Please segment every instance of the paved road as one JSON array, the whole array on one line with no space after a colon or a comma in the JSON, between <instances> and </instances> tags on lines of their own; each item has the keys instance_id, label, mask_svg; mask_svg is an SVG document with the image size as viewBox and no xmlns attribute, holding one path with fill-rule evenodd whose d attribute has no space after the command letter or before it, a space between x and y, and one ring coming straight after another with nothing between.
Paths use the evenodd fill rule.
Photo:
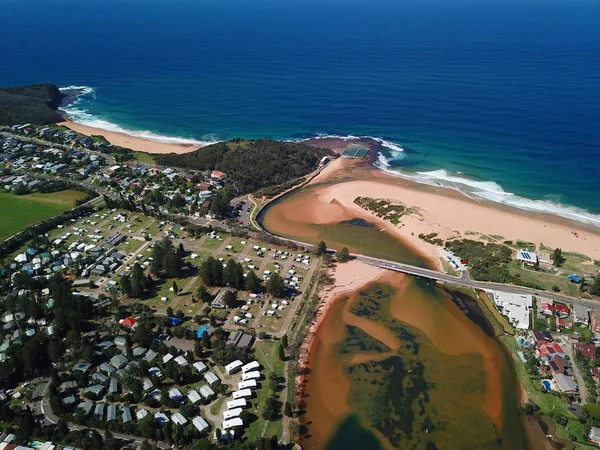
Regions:
<instances>
[{"instance_id":1,"label":"paved road","mask_svg":"<svg viewBox=\"0 0 600 450\"><path fill-rule=\"evenodd\" d=\"M585 382L578 365L575 360L575 357L573 345L570 341L570 336L554 336L556 340L557 340L562 344L562 348L564 349L570 360L573 371L579 388L580 402L583 406L586 404L587 394L587 388Z\"/></svg>"},{"instance_id":2,"label":"paved road","mask_svg":"<svg viewBox=\"0 0 600 450\"><path fill-rule=\"evenodd\" d=\"M596 301L565 296L551 292L541 291L530 288L520 286L478 281L472 280L465 271L458 277L432 270L401 263L374 258L359 255L355 255L357 259L368 264L375 265L382 268L438 281L484 290L491 290L519 294L541 296L552 300L569 304L579 304L591 309L600 309L600 303Z\"/></svg>"}]
</instances>

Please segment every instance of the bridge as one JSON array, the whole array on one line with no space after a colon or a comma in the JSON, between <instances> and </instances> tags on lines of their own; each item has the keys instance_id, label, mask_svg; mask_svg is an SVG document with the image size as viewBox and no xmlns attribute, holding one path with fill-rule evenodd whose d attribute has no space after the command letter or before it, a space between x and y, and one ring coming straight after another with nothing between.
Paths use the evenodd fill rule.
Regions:
<instances>
[{"instance_id":1,"label":"bridge","mask_svg":"<svg viewBox=\"0 0 600 450\"><path fill-rule=\"evenodd\" d=\"M600 309L600 303L596 301L565 296L552 292L541 291L523 286L511 285L479 281L472 280L465 269L459 277L429 269L407 264L359 255L352 255L356 260L385 269L418 277L485 291L494 291L503 292L521 295L528 295L541 296L552 300L567 304L580 305L590 309Z\"/></svg>"}]
</instances>

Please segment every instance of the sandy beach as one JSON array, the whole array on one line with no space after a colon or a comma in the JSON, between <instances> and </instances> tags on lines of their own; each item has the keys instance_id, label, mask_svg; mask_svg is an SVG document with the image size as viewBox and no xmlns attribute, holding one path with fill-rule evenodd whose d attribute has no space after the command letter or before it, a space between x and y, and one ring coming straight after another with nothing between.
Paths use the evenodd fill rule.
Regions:
<instances>
[{"instance_id":1,"label":"sandy beach","mask_svg":"<svg viewBox=\"0 0 600 450\"><path fill-rule=\"evenodd\" d=\"M306 211L298 212L316 223L334 223L340 220L343 210L349 210L359 217L366 218L405 240L430 257L438 259L440 248L419 239L419 234L437 233L440 239L459 238L479 239L481 235L494 236L499 240L526 241L553 248L560 248L565 252L578 252L600 261L600 231L590 226L549 214L534 213L488 202L478 202L449 189L432 187L389 175L374 169L357 167L357 162L344 158L331 162L331 166L311 182L315 187L315 194ZM400 203L407 207L414 207L419 212L403 216L399 225L395 226L377 217L353 202L357 196L389 200L394 203Z\"/></svg>"},{"instance_id":2,"label":"sandy beach","mask_svg":"<svg viewBox=\"0 0 600 450\"><path fill-rule=\"evenodd\" d=\"M59 124L69 128L75 131L89 136L94 135L100 135L104 137L112 144L133 150L155 154L166 153L186 153L198 149L201 145L165 143L144 138L136 137L123 133L116 132L90 127L67 120Z\"/></svg>"}]
</instances>

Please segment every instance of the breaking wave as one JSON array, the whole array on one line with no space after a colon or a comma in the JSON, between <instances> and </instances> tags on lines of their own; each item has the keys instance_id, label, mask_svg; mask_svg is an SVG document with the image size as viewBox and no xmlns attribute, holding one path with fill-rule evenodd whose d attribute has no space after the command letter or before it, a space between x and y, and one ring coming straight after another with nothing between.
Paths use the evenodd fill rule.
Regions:
<instances>
[{"instance_id":1,"label":"breaking wave","mask_svg":"<svg viewBox=\"0 0 600 450\"><path fill-rule=\"evenodd\" d=\"M199 140L188 138L160 135L148 130L134 130L126 128L106 120L104 120L90 112L87 108L81 106L82 101L91 98L95 98L95 92L94 88L87 86L67 86L59 89L66 96L66 100L61 107L61 108L73 122L90 127L108 131L115 132L152 141L171 144L193 145L202 146L214 143L219 142L214 135L208 136L206 140Z\"/></svg>"}]
</instances>

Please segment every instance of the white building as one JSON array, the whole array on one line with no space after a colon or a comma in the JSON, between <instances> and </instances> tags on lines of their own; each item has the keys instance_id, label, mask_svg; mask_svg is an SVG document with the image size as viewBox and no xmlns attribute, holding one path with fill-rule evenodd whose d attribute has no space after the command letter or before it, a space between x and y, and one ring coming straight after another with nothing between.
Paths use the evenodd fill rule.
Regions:
<instances>
[{"instance_id":1,"label":"white building","mask_svg":"<svg viewBox=\"0 0 600 450\"><path fill-rule=\"evenodd\" d=\"M243 420L238 417L236 418L231 418L233 419L223 421L222 426L222 430L227 430L232 428L239 427L243 426Z\"/></svg>"},{"instance_id":2,"label":"white building","mask_svg":"<svg viewBox=\"0 0 600 450\"><path fill-rule=\"evenodd\" d=\"M193 424L197 429L200 432L209 427L208 423L201 417L197 415L192 421Z\"/></svg>"},{"instance_id":3,"label":"white building","mask_svg":"<svg viewBox=\"0 0 600 450\"><path fill-rule=\"evenodd\" d=\"M227 402L227 408L229 409L242 408L246 407L247 403L246 399L242 398L240 399L234 400Z\"/></svg>"},{"instance_id":4,"label":"white building","mask_svg":"<svg viewBox=\"0 0 600 450\"><path fill-rule=\"evenodd\" d=\"M225 369L227 373L231 375L232 374L236 372L241 368L242 368L243 364L240 360L237 360L232 362L225 366Z\"/></svg>"},{"instance_id":5,"label":"white building","mask_svg":"<svg viewBox=\"0 0 600 450\"><path fill-rule=\"evenodd\" d=\"M260 366L260 365L257 361L253 361L243 366L242 366L241 370L245 373L254 370L258 370Z\"/></svg>"},{"instance_id":6,"label":"white building","mask_svg":"<svg viewBox=\"0 0 600 450\"><path fill-rule=\"evenodd\" d=\"M224 420L228 420L235 417L239 417L241 413L244 410L241 408L233 408L235 409L226 410L223 414L223 416Z\"/></svg>"},{"instance_id":7,"label":"white building","mask_svg":"<svg viewBox=\"0 0 600 450\"><path fill-rule=\"evenodd\" d=\"M256 380L260 379L260 373L257 371L251 371L242 374L242 381L253 380L251 379Z\"/></svg>"},{"instance_id":8,"label":"white building","mask_svg":"<svg viewBox=\"0 0 600 450\"><path fill-rule=\"evenodd\" d=\"M497 308L503 315L507 316L515 327L519 329L529 329L530 325L530 313L532 309L533 301L533 295L524 295L495 291L490 291L489 294Z\"/></svg>"},{"instance_id":9,"label":"white building","mask_svg":"<svg viewBox=\"0 0 600 450\"><path fill-rule=\"evenodd\" d=\"M245 389L237 391L236 391L232 393L232 398L235 400L242 398L248 398L252 397L252 391L249 389Z\"/></svg>"}]
</instances>

